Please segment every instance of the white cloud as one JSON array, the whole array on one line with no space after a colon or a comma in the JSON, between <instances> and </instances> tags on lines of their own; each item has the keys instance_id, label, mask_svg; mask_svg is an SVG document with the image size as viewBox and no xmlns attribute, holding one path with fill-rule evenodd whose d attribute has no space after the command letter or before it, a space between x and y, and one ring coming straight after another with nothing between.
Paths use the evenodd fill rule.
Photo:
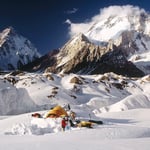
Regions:
<instances>
[{"instance_id":1,"label":"white cloud","mask_svg":"<svg viewBox=\"0 0 150 150\"><path fill-rule=\"evenodd\" d=\"M68 19L64 22L67 23L70 25L69 29L69 33L70 37L71 37L79 33L84 33L88 30L91 25L89 22L89 24L87 23L79 23L77 24L73 23Z\"/></svg>"},{"instance_id":2,"label":"white cloud","mask_svg":"<svg viewBox=\"0 0 150 150\"><path fill-rule=\"evenodd\" d=\"M111 16L117 15L121 16L134 15L140 15L141 13L145 13L145 10L143 9L138 8L140 7L130 5L126 5L124 6L111 6L106 8L100 9L100 13L92 17L88 22L78 23L73 23L73 22L69 20L67 21L66 19L66 23L69 23L70 27L69 28L69 34L71 37L79 33L83 33L87 32L90 27L97 22L107 18Z\"/></svg>"},{"instance_id":3,"label":"white cloud","mask_svg":"<svg viewBox=\"0 0 150 150\"><path fill-rule=\"evenodd\" d=\"M69 10L64 13L68 14L73 14L77 12L78 10L78 8L74 8L71 10Z\"/></svg>"},{"instance_id":4,"label":"white cloud","mask_svg":"<svg viewBox=\"0 0 150 150\"><path fill-rule=\"evenodd\" d=\"M146 11L143 9L138 8L140 7L130 5L126 5L124 6L111 6L107 8L100 9L100 14L98 15L101 19L106 18L110 16L118 15L119 16L135 15L139 15L144 12ZM96 15L96 18L94 16L93 19L95 20L97 17Z\"/></svg>"},{"instance_id":5,"label":"white cloud","mask_svg":"<svg viewBox=\"0 0 150 150\"><path fill-rule=\"evenodd\" d=\"M64 22L68 24L72 24L72 21L71 23L70 19L68 19Z\"/></svg>"}]
</instances>

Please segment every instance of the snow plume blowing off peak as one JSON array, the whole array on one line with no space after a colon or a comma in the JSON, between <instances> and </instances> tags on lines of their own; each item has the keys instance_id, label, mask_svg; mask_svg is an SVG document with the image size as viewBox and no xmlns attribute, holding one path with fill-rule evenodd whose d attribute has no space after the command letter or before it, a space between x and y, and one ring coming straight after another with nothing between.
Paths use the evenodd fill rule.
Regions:
<instances>
[{"instance_id":1,"label":"snow plume blowing off peak","mask_svg":"<svg viewBox=\"0 0 150 150\"><path fill-rule=\"evenodd\" d=\"M82 33L88 36L89 37L88 31L89 32L93 29L94 31L94 26L97 26L97 29L102 27L103 24L103 29L105 27L104 25L108 24L109 22L106 23L106 20L109 20L110 22L110 19L115 17L116 16L121 19L122 17L126 17L128 20L128 16L135 17L141 16L141 14L146 14L145 10L143 9L141 9L137 6L127 5L123 5L125 6L110 6L106 8L100 9L100 13L94 16L89 20L91 21L80 23L75 23L71 22L68 18L66 21L70 26L69 27L69 33L70 37L71 37L79 33ZM128 29L130 25L126 24L128 23L126 22L125 26L127 30ZM112 20L114 21L110 23L115 23L115 20ZM106 27L105 29L107 29Z\"/></svg>"},{"instance_id":2,"label":"snow plume blowing off peak","mask_svg":"<svg viewBox=\"0 0 150 150\"><path fill-rule=\"evenodd\" d=\"M106 8L100 9L100 14L99 14L92 18L93 21L98 21L102 20L106 18L108 18L112 16L117 16L121 17L128 16L138 16L143 13L145 13L145 10L143 9L141 9L137 6L127 5L123 5L125 6L111 6Z\"/></svg>"}]
</instances>

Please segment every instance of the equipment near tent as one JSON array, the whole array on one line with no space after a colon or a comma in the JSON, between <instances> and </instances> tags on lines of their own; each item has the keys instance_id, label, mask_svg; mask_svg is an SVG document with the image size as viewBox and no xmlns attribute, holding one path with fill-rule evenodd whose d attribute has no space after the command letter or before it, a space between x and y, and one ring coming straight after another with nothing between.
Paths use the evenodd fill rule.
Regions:
<instances>
[{"instance_id":1,"label":"equipment near tent","mask_svg":"<svg viewBox=\"0 0 150 150\"><path fill-rule=\"evenodd\" d=\"M46 114L46 118L55 118L64 116L68 116L67 112L60 106L59 105L57 106L52 109Z\"/></svg>"},{"instance_id":2,"label":"equipment near tent","mask_svg":"<svg viewBox=\"0 0 150 150\"><path fill-rule=\"evenodd\" d=\"M78 123L78 127L83 127L92 128L92 122L84 121L80 121L82 122Z\"/></svg>"},{"instance_id":3,"label":"equipment near tent","mask_svg":"<svg viewBox=\"0 0 150 150\"><path fill-rule=\"evenodd\" d=\"M35 113L30 116L37 118L42 118L41 114L37 113Z\"/></svg>"},{"instance_id":4,"label":"equipment near tent","mask_svg":"<svg viewBox=\"0 0 150 150\"><path fill-rule=\"evenodd\" d=\"M101 125L99 124L103 124L103 122L99 120L89 120L89 122L95 123Z\"/></svg>"}]
</instances>

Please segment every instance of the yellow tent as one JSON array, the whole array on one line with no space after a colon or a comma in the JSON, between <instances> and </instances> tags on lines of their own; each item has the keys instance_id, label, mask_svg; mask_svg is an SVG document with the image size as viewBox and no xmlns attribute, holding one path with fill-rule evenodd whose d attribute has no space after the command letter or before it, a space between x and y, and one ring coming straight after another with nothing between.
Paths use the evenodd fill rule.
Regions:
<instances>
[{"instance_id":1,"label":"yellow tent","mask_svg":"<svg viewBox=\"0 0 150 150\"><path fill-rule=\"evenodd\" d=\"M49 118L47 117L51 118L55 118L63 116L68 116L67 112L60 106L59 105L57 106L52 109L46 114L46 118Z\"/></svg>"}]
</instances>

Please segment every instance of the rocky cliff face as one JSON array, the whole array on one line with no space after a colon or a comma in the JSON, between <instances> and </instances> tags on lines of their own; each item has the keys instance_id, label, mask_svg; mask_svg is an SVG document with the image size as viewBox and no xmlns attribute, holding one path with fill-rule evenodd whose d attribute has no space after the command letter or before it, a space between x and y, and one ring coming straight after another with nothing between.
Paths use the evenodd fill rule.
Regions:
<instances>
[{"instance_id":1,"label":"rocky cliff face","mask_svg":"<svg viewBox=\"0 0 150 150\"><path fill-rule=\"evenodd\" d=\"M54 68L54 64L46 69L46 72L51 72L60 73L60 72L64 73L68 73L89 74L96 74L100 73L113 72L127 76L143 76L144 74L141 70L136 67L133 63L128 61L125 54L126 54L123 50L118 48L120 47L116 47L112 42L104 43L100 46L101 45L96 45L90 42L86 36L82 34L79 34L79 35L75 37L71 40L65 44L65 45L56 56L57 60Z\"/></svg>"},{"instance_id":2,"label":"rocky cliff face","mask_svg":"<svg viewBox=\"0 0 150 150\"><path fill-rule=\"evenodd\" d=\"M121 75L133 77L139 77L144 76L145 73L141 70L131 61L128 58L132 57L133 55L143 51L141 48L143 45L144 52L148 50L146 50L147 45L142 40L142 39L146 39L146 41L149 37L143 35L139 33L139 34L133 31L132 32L124 31L119 37L118 39L114 40L110 40L106 42L101 43L101 45L97 45L91 42L84 34L80 34L76 36L70 40L59 50L57 50L53 51L37 60L25 66L24 69L30 71L45 70L45 72L62 73L67 73L90 74L96 74L109 72L113 72ZM138 48L139 44L137 44L136 39L140 44L141 42L141 46L139 47Z\"/></svg>"},{"instance_id":3,"label":"rocky cliff face","mask_svg":"<svg viewBox=\"0 0 150 150\"><path fill-rule=\"evenodd\" d=\"M12 70L21 68L24 65L30 62L31 62L37 58L38 58L41 56L37 51L37 50L30 41L17 33L16 32L12 27L11 27L4 30L0 33L0 70Z\"/></svg>"}]
</instances>

